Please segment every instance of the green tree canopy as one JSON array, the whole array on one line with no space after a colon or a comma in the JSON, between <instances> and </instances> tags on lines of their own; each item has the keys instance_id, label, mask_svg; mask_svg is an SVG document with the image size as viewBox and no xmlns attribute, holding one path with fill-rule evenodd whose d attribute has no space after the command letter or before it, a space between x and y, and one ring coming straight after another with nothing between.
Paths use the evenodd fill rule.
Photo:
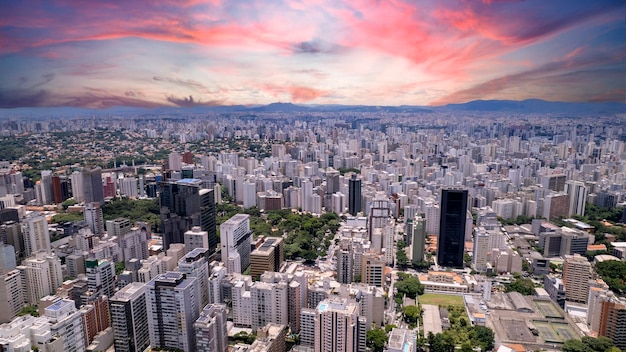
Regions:
<instances>
[{"instance_id":1,"label":"green tree canopy","mask_svg":"<svg viewBox=\"0 0 626 352\"><path fill-rule=\"evenodd\" d=\"M518 278L510 283L505 285L506 292L518 292L524 295L532 295L534 292L534 285L531 279L524 278Z\"/></svg>"},{"instance_id":2,"label":"green tree canopy","mask_svg":"<svg viewBox=\"0 0 626 352\"><path fill-rule=\"evenodd\" d=\"M410 298L415 299L417 295L422 295L424 292L424 287L421 283L418 277L410 275L399 281L394 284L399 294L403 294Z\"/></svg>"},{"instance_id":3,"label":"green tree canopy","mask_svg":"<svg viewBox=\"0 0 626 352\"><path fill-rule=\"evenodd\" d=\"M366 332L366 336L367 346L371 348L375 352L382 352L387 341L387 335L384 329L373 329Z\"/></svg>"}]
</instances>

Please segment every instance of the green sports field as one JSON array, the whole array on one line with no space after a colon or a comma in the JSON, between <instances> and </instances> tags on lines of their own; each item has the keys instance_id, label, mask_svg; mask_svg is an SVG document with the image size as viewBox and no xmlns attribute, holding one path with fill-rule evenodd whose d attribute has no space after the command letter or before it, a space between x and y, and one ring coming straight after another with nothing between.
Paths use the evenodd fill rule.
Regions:
<instances>
[{"instance_id":1,"label":"green sports field","mask_svg":"<svg viewBox=\"0 0 626 352\"><path fill-rule=\"evenodd\" d=\"M458 295L437 294L431 293L425 293L424 295L418 296L418 302L421 304L427 304L441 306L446 307L450 305L455 306L463 306L463 297Z\"/></svg>"}]
</instances>

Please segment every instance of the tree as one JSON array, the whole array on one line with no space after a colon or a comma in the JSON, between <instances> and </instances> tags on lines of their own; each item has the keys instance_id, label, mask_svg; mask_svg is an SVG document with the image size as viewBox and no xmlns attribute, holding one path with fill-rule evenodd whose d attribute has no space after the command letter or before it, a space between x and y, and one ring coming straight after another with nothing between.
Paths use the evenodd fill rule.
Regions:
<instances>
[{"instance_id":1,"label":"tree","mask_svg":"<svg viewBox=\"0 0 626 352\"><path fill-rule=\"evenodd\" d=\"M37 307L32 305L27 305L22 308L22 310L16 315L19 316L30 315L34 317L38 317L39 315L39 313Z\"/></svg>"},{"instance_id":2,"label":"tree","mask_svg":"<svg viewBox=\"0 0 626 352\"><path fill-rule=\"evenodd\" d=\"M366 335L367 345L369 347L375 352L382 352L385 346L387 339L387 335L383 329L373 329L368 331L367 331Z\"/></svg>"},{"instance_id":3,"label":"tree","mask_svg":"<svg viewBox=\"0 0 626 352\"><path fill-rule=\"evenodd\" d=\"M385 326L385 332L387 333L391 332L394 328L396 328L398 327L394 324L390 324Z\"/></svg>"},{"instance_id":4,"label":"tree","mask_svg":"<svg viewBox=\"0 0 626 352\"><path fill-rule=\"evenodd\" d=\"M475 333L475 337L479 345L483 351L488 351L493 349L495 340L494 332L490 328L482 326L475 326L474 329Z\"/></svg>"},{"instance_id":5,"label":"tree","mask_svg":"<svg viewBox=\"0 0 626 352\"><path fill-rule=\"evenodd\" d=\"M405 307L403 311L404 316L407 323L416 323L420 313L418 307L414 305L410 305L406 307Z\"/></svg>"},{"instance_id":6,"label":"tree","mask_svg":"<svg viewBox=\"0 0 626 352\"><path fill-rule=\"evenodd\" d=\"M116 262L115 265L115 269L116 275L118 275L122 273L125 269L125 264L122 260L122 262Z\"/></svg>"},{"instance_id":7,"label":"tree","mask_svg":"<svg viewBox=\"0 0 626 352\"><path fill-rule=\"evenodd\" d=\"M396 261L399 267L405 267L407 266L409 261L407 256L405 250L399 247L396 253Z\"/></svg>"},{"instance_id":8,"label":"tree","mask_svg":"<svg viewBox=\"0 0 626 352\"><path fill-rule=\"evenodd\" d=\"M602 336L595 338L588 336L584 336L581 341L592 350L599 352L604 352L608 350L615 345L613 341L609 338Z\"/></svg>"},{"instance_id":9,"label":"tree","mask_svg":"<svg viewBox=\"0 0 626 352\"><path fill-rule=\"evenodd\" d=\"M505 285L506 292L518 292L524 295L532 295L534 291L534 285L532 280L524 278L518 278L510 283Z\"/></svg>"},{"instance_id":10,"label":"tree","mask_svg":"<svg viewBox=\"0 0 626 352\"><path fill-rule=\"evenodd\" d=\"M580 340L576 339L572 339L574 340L569 340L564 343L563 348L562 350L566 352L592 352L593 350L586 345Z\"/></svg>"},{"instance_id":11,"label":"tree","mask_svg":"<svg viewBox=\"0 0 626 352\"><path fill-rule=\"evenodd\" d=\"M415 299L417 295L422 295L424 292L424 287L416 276L408 276L395 284L396 290L397 288L398 293L404 294L410 298Z\"/></svg>"},{"instance_id":12,"label":"tree","mask_svg":"<svg viewBox=\"0 0 626 352\"><path fill-rule=\"evenodd\" d=\"M455 352L455 347L454 338L449 331L444 331L446 332L436 334L433 339L432 345L431 343L430 347L430 351L445 352Z\"/></svg>"}]
</instances>

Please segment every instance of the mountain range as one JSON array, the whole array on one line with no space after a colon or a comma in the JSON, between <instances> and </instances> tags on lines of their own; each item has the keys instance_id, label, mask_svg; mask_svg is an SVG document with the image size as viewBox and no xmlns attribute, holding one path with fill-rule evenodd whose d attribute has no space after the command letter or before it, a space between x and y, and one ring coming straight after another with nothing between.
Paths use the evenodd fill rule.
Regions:
<instances>
[{"instance_id":1,"label":"mountain range","mask_svg":"<svg viewBox=\"0 0 626 352\"><path fill-rule=\"evenodd\" d=\"M287 103L273 103L266 105L201 106L180 108L176 107L163 107L154 109L127 107L115 107L107 109L96 109L65 107L31 108L0 109L0 116L26 116L41 117L46 116L53 117L91 115L130 114L173 114L186 112L193 113L206 113L210 112L219 113L312 113L316 112L393 113L412 113L451 112L477 112L481 111L488 112L517 113L521 114L530 113L542 113L574 116L607 114L626 113L626 104L614 102L582 103L553 102L537 99L529 99L524 101L504 100L479 100L458 104L450 104L442 106L412 106L408 105L396 106L342 105L311 105Z\"/></svg>"}]
</instances>

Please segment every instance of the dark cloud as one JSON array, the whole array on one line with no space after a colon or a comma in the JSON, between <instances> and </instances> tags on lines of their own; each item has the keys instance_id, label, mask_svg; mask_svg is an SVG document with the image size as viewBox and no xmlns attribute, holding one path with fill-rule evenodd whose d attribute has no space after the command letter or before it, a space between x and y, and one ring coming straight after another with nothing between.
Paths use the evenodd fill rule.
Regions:
<instances>
[{"instance_id":1,"label":"dark cloud","mask_svg":"<svg viewBox=\"0 0 626 352\"><path fill-rule=\"evenodd\" d=\"M176 105L180 107L188 107L209 106L218 106L224 104L224 100L211 100L203 102L194 100L193 96L190 95L189 97L177 98L173 96L167 97L167 101Z\"/></svg>"},{"instance_id":2,"label":"dark cloud","mask_svg":"<svg viewBox=\"0 0 626 352\"><path fill-rule=\"evenodd\" d=\"M311 41L305 41L289 45L289 49L295 54L320 54L318 53L326 54L330 54L337 53L343 50L341 46L334 44L325 43L317 40Z\"/></svg>"},{"instance_id":3,"label":"dark cloud","mask_svg":"<svg viewBox=\"0 0 626 352\"><path fill-rule=\"evenodd\" d=\"M12 91L0 90L0 108L34 107L48 106L47 103L50 97L50 93L45 90L41 89L39 90L14 90Z\"/></svg>"},{"instance_id":4,"label":"dark cloud","mask_svg":"<svg viewBox=\"0 0 626 352\"><path fill-rule=\"evenodd\" d=\"M165 77L157 76L153 76L153 80L159 82L167 82L175 84L183 87L190 88L196 90L200 92L208 92L209 90L208 88L199 82L192 80L184 80L176 78Z\"/></svg>"}]
</instances>

